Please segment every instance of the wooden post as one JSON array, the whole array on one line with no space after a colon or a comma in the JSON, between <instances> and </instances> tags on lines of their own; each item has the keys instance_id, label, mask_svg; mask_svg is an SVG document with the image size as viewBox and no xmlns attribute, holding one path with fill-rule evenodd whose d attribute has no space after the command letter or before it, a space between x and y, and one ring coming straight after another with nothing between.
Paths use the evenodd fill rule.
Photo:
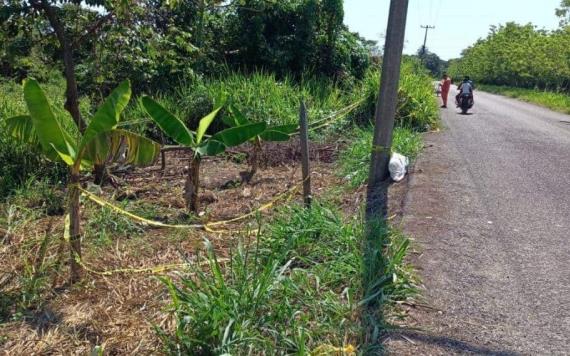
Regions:
<instances>
[{"instance_id":1,"label":"wooden post","mask_svg":"<svg viewBox=\"0 0 570 356\"><path fill-rule=\"evenodd\" d=\"M302 165L303 187L303 192L304 202L306 207L310 207L312 198L311 193L310 171L309 158L309 146L308 131L307 116L306 107L304 101L301 101L300 108L299 120L300 128L300 139L301 151Z\"/></svg>"},{"instance_id":2,"label":"wooden post","mask_svg":"<svg viewBox=\"0 0 570 356\"><path fill-rule=\"evenodd\" d=\"M166 162L166 152L163 150L161 150L161 170L163 175L165 174Z\"/></svg>"}]
</instances>

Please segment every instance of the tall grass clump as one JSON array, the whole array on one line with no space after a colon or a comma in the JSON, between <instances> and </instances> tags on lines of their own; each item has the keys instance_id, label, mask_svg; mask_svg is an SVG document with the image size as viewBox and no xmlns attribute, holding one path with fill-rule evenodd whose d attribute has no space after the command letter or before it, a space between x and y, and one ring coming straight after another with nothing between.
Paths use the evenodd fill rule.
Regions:
<instances>
[{"instance_id":1,"label":"tall grass clump","mask_svg":"<svg viewBox=\"0 0 570 356\"><path fill-rule=\"evenodd\" d=\"M361 262L360 257L360 225L355 221L343 222L340 211L329 205L316 203L310 211L297 204L283 208L276 219L259 234L255 243L241 243L231 254L229 261L223 262L216 257L209 243L206 249L207 268L193 270L178 282L170 279L164 280L170 292L176 324L174 332L158 331L170 353L202 355L215 354L307 354L312 351L329 347L350 347L358 344L361 330L358 321L358 302L361 292L359 278Z\"/></svg>"},{"instance_id":2,"label":"tall grass clump","mask_svg":"<svg viewBox=\"0 0 570 356\"><path fill-rule=\"evenodd\" d=\"M165 107L191 127L195 127L200 119L212 111L215 98L220 97L221 92L227 94L231 100L250 121L259 122L265 122L269 125L276 125L289 124L298 122L299 103L302 99L307 102L309 109L309 119L313 121L328 115L351 103L349 95L338 87L329 79L320 80L311 78L302 79L296 81L286 77L279 79L273 74L261 72L256 72L249 74L229 71L223 75L207 78L198 77L191 81L167 93L152 94L159 103ZM140 119L145 117L144 109L140 105L135 103L127 111L128 120ZM222 129L221 119L211 126L212 132ZM223 111L220 116L224 115Z\"/></svg>"},{"instance_id":3,"label":"tall grass clump","mask_svg":"<svg viewBox=\"0 0 570 356\"><path fill-rule=\"evenodd\" d=\"M436 99L433 94L432 80L423 67L413 60L406 60L402 63L398 97L398 102L396 116L396 125L407 127L416 131L425 131L438 126L439 118L439 113ZM362 125L366 125L373 122L380 84L380 73L379 68L373 67L368 71L358 87L352 91L353 101L363 99L362 103L352 116L354 121Z\"/></svg>"},{"instance_id":4,"label":"tall grass clump","mask_svg":"<svg viewBox=\"0 0 570 356\"><path fill-rule=\"evenodd\" d=\"M162 279L169 291L175 323L174 330L156 329L167 351L172 354L210 355L215 354L337 354L365 351L367 321L368 315L363 306L368 306L373 298L377 303L376 313L382 314L383 303L390 303L408 298L415 288L413 276L402 263L410 242L402 235L391 230L376 248L384 254L374 254L374 261L363 258L363 231L360 216L348 220L342 219L342 212L329 203L315 202L311 209L295 204L282 208L273 221L259 232L255 242L242 242L231 252L228 260L222 260L216 256L210 243L206 242L206 253L202 260L193 261L191 270L178 280L168 278ZM200 268L197 261L204 261L206 268Z\"/></svg>"}]
</instances>

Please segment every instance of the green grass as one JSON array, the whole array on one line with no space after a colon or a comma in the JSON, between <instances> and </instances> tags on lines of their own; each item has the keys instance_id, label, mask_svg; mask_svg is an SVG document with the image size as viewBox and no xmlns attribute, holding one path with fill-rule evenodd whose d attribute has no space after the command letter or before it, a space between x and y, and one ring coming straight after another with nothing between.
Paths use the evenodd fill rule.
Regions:
<instances>
[{"instance_id":1,"label":"green grass","mask_svg":"<svg viewBox=\"0 0 570 356\"><path fill-rule=\"evenodd\" d=\"M283 207L269 223L263 223L254 240L245 239L231 252L229 261L220 262L207 242L205 256L206 268L194 267L179 279L162 279L168 288L172 302L170 307L176 321L174 333L156 328L168 353L205 355L216 354L335 354L335 347L355 347L360 354L376 354L381 352L380 336L385 326L385 311L396 302L405 300L417 294L416 278L404 261L409 248L409 240L405 235L383 224L374 227L372 234L365 236L361 216L345 217L339 207L335 195L315 202L310 210L294 204ZM428 76L403 79L397 126L394 132L393 149L414 159L422 148L422 138L418 132L438 125L437 107ZM371 126L355 127L346 136L352 144L340 154L340 170L343 175L352 174L346 185L353 189L365 183L368 173L372 135ZM371 75L368 82L363 82L370 96L363 105L375 104L376 81ZM353 115L366 123L370 119L372 110L364 108ZM292 109L290 115L297 115Z\"/></svg>"},{"instance_id":2,"label":"green grass","mask_svg":"<svg viewBox=\"0 0 570 356\"><path fill-rule=\"evenodd\" d=\"M518 99L543 106L550 109L566 114L570 114L570 96L568 93L547 91L532 89L518 88L502 86L486 85L479 85L477 89L488 92L502 95Z\"/></svg>"},{"instance_id":3,"label":"green grass","mask_svg":"<svg viewBox=\"0 0 570 356\"><path fill-rule=\"evenodd\" d=\"M439 126L439 114L438 105L433 94L432 80L420 64L412 61L405 61L402 65L400 78L397 109L396 114L396 125L410 128L416 131L426 131ZM351 119L358 124L365 125L369 124L373 121L374 113L379 91L380 79L380 72L376 69L372 68L366 74L363 80L354 87L350 95L352 96L353 102L363 98L365 99L361 106L352 114Z\"/></svg>"},{"instance_id":4,"label":"green grass","mask_svg":"<svg viewBox=\"0 0 570 356\"><path fill-rule=\"evenodd\" d=\"M295 204L282 208L275 219L265 226L254 240L242 241L232 252L229 261L223 263L216 256L210 244L206 242L206 269L194 268L179 280L163 279L168 287L172 301L171 307L176 321L176 328L173 334L157 329L169 353L202 355L217 354L293 354L306 355L312 352L329 350L333 347L356 347L362 351L366 348L364 337L368 325L363 319L363 302L376 301L376 311L380 314L384 303L408 297L413 285L410 273L401 267L409 241L400 234L391 231L384 235L378 250L386 250L386 255L377 254L372 257L380 261L362 260L363 236L361 218L343 219L341 210L325 202L315 202L311 210ZM362 284L364 272L374 275L368 287ZM364 265L383 266L383 270L370 273L370 266Z\"/></svg>"},{"instance_id":5,"label":"green grass","mask_svg":"<svg viewBox=\"0 0 570 356\"><path fill-rule=\"evenodd\" d=\"M384 307L396 301L405 299L414 293L414 278L403 262L409 245L407 238L395 230L379 226L371 240L365 240L361 216L345 217L338 203L338 195L316 200L309 211L296 203L282 207L270 221L260 222L262 228L255 238L243 238L226 259L219 259L210 245L206 243L205 254L189 264L195 266L186 274L163 280L169 291L176 328L173 332L157 329L167 351L173 354L288 354L331 353L334 347L355 346L361 353L377 351L378 334L382 329ZM190 121L209 111L213 95L222 89L233 94L235 100L252 119L280 123L297 121L299 99L303 97L309 102L311 120L317 120L367 95L362 107L350 115L349 119L368 123L372 118L379 82L377 73L369 72L367 79L349 90L338 88L327 82L305 81L302 85L286 80L278 81L270 75L258 74L246 77L236 73L223 78L201 80L160 98L170 110ZM414 158L421 148L421 137L417 132L438 124L433 118L435 101L428 80L405 65L402 82L397 122L399 126L394 132L394 150ZM34 179L22 180L30 182L21 189L12 188L16 193L5 206L10 210L0 216L0 223L11 226L33 220L34 214L47 214L50 201L59 202L50 195L51 180L35 187ZM109 210L97 207L97 211L85 209L85 239L105 250L114 237L141 233L138 227ZM353 188L366 182L372 134L369 128L354 128L346 137L355 142L341 156L340 168L343 174L356 173L349 183ZM25 307L38 303L37 297L45 287L42 274L35 273L23 273L26 293L14 298L24 298ZM3 104L2 118L23 113L20 88L11 84L3 84L1 88L11 88L9 104ZM154 135L152 128L141 122L145 115L138 103L134 100L124 119L141 121L137 129ZM163 212L155 204L134 204L127 210L154 219ZM8 315L5 309L12 299L0 300L0 315ZM52 100L61 104L62 90L54 88ZM0 150L13 144L10 138L0 132L3 141ZM22 157L36 157L33 152L22 147ZM339 124L334 127L340 131L348 126Z\"/></svg>"},{"instance_id":6,"label":"green grass","mask_svg":"<svg viewBox=\"0 0 570 356\"><path fill-rule=\"evenodd\" d=\"M363 128L356 127L351 131L347 137L350 137L350 145L340 155L340 174L347 180L350 187L355 188L366 183L368 176L368 171L370 164L370 157L372 144L373 134L372 128L368 126ZM421 134L406 128L398 127L394 129L392 151L402 154L410 158L410 160L414 160L423 147L423 143Z\"/></svg>"},{"instance_id":7,"label":"green grass","mask_svg":"<svg viewBox=\"0 0 570 356\"><path fill-rule=\"evenodd\" d=\"M102 247L112 245L114 237L129 237L129 238L140 235L145 231L142 227L123 215L117 213L110 208L106 207L95 206L94 209L89 209L87 214L83 214L88 216L85 226L85 239L92 239L95 245ZM124 208L124 204L116 204Z\"/></svg>"},{"instance_id":8,"label":"green grass","mask_svg":"<svg viewBox=\"0 0 570 356\"><path fill-rule=\"evenodd\" d=\"M170 111L185 121L192 128L196 127L200 119L212 110L214 99L222 93L226 93L229 98L250 120L258 122L263 121L271 125L298 123L299 106L301 99L305 100L308 106L309 121L314 121L322 118L352 103L352 96L347 92L342 90L329 80L307 79L300 83L287 78L277 79L274 75L261 72L246 75L235 72L231 72L219 77L207 78L198 78L168 93L152 93L151 95ZM140 103L133 101L127 110L126 119L130 121L144 121L148 116ZM154 125L143 123L130 128L140 132L147 131L151 136L158 138L159 134ZM224 128L220 119L225 115L223 110L211 127L212 132Z\"/></svg>"},{"instance_id":9,"label":"green grass","mask_svg":"<svg viewBox=\"0 0 570 356\"><path fill-rule=\"evenodd\" d=\"M15 190L13 195L8 200L9 204L31 209L42 214L50 216L59 215L63 215L65 208L65 194L61 186L54 184L45 178L38 179L34 176L31 176L24 184Z\"/></svg>"}]
</instances>

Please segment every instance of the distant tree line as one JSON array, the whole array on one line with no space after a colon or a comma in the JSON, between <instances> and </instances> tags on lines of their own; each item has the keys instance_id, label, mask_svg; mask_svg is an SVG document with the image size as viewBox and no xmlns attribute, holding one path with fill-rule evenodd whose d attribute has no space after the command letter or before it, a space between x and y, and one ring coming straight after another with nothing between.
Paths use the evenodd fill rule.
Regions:
<instances>
[{"instance_id":1,"label":"distant tree line","mask_svg":"<svg viewBox=\"0 0 570 356\"><path fill-rule=\"evenodd\" d=\"M489 35L463 51L460 59L454 60L450 63L450 73L456 76L469 75L477 82L490 84L550 90L570 91L570 27L568 26L570 17L570 0L563 0L556 12L561 19L559 29L552 31L538 29L532 24L522 25L514 23L491 27Z\"/></svg>"},{"instance_id":2,"label":"distant tree line","mask_svg":"<svg viewBox=\"0 0 570 356\"><path fill-rule=\"evenodd\" d=\"M122 79L131 78L135 92L150 90L167 90L175 83L198 76L221 74L229 68L246 72L262 70L281 76L325 76L334 80L349 81L362 78L370 63L370 51L376 45L349 31L343 23L343 0L294 0L282 1L260 0L235 0L231 1L211 0L120 0L116 1L100 0L0 0L0 75L20 80L29 75L41 80L49 79L54 68L63 72L65 48L53 20L58 20L71 52L80 94L99 94L101 98Z\"/></svg>"}]
</instances>

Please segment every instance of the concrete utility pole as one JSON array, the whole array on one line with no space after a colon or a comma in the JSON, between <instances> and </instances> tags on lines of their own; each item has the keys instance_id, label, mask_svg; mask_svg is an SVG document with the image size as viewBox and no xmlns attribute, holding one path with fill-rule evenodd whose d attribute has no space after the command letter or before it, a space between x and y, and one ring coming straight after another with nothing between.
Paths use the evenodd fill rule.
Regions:
<instances>
[{"instance_id":1,"label":"concrete utility pole","mask_svg":"<svg viewBox=\"0 0 570 356\"><path fill-rule=\"evenodd\" d=\"M385 50L383 60L380 89L375 114L375 127L367 193L366 219L368 223L379 218L385 219L387 215L387 190L389 174L388 165L390 157L392 140L392 133L395 119L402 53L403 49L408 5L408 0L391 0L385 44Z\"/></svg>"},{"instance_id":2,"label":"concrete utility pole","mask_svg":"<svg viewBox=\"0 0 570 356\"><path fill-rule=\"evenodd\" d=\"M422 48L422 57L421 55L422 61L424 56L425 56L426 50L427 37L429 29L435 29L435 26L424 25L426 26L421 26L421 28L425 29L425 33L424 40Z\"/></svg>"}]
</instances>

